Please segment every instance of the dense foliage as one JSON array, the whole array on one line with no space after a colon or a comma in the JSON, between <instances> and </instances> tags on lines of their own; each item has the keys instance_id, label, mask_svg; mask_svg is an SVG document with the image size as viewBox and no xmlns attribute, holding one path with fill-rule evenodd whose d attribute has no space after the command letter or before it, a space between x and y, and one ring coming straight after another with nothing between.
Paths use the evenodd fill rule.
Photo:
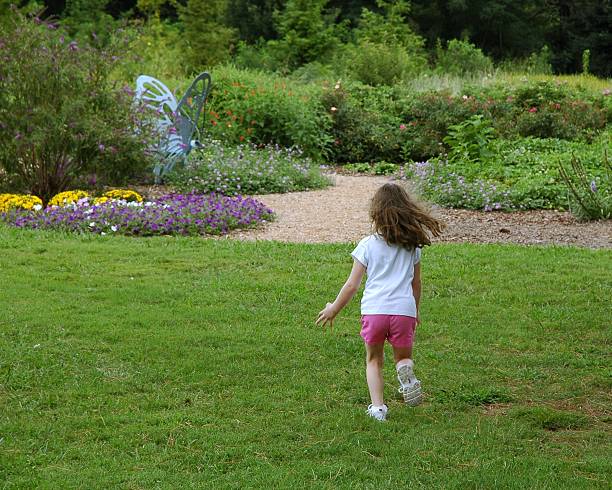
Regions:
<instances>
[{"instance_id":1,"label":"dense foliage","mask_svg":"<svg viewBox=\"0 0 612 490\"><path fill-rule=\"evenodd\" d=\"M320 169L309 159L304 157L299 150L267 146L269 147L258 148L248 145L226 146L216 141L209 141L205 148L191 154L186 165L178 168L174 173L169 175L167 180L181 190L187 192L194 191L202 193L216 192L228 195L274 193L306 190L320 188L330 185L329 179L322 175Z\"/></svg>"},{"instance_id":2,"label":"dense foliage","mask_svg":"<svg viewBox=\"0 0 612 490\"><path fill-rule=\"evenodd\" d=\"M117 58L115 46L100 49L68 40L55 24L41 21L38 17L29 18L14 11L12 22L0 25L0 163L5 179L16 189L33 193L45 200L87 175L101 183L117 184L131 178L142 176L148 167L149 161L144 151L148 141L149 129L134 107L129 87L121 88L110 80L109 73Z\"/></svg>"},{"instance_id":3,"label":"dense foliage","mask_svg":"<svg viewBox=\"0 0 612 490\"><path fill-rule=\"evenodd\" d=\"M265 46L271 40L276 61L292 66L318 59L339 43L351 42L358 37L357 29L364 27L364 9L370 16L385 15L388 21L398 18L405 29L414 31L433 55L438 39L445 46L450 41L466 38L497 62L510 58L527 58L548 46L552 68L559 73L575 73L584 71L583 54L589 50L588 71L601 76L612 76L612 57L609 47L612 43L612 8L609 3L596 0L569 2L538 0L468 0L464 1L392 0L360 0L352 3L335 0L319 0L312 2L297 0L215 0L211 2L192 0L185 2L150 0L115 2L108 0L85 0L62 2L47 0L45 4L50 14L58 15L74 34L88 34L94 31L104 36L122 18L137 19L143 17L179 24L185 31L184 41L185 52L192 60L213 61L226 57L239 39L251 45Z\"/></svg>"},{"instance_id":4,"label":"dense foliage","mask_svg":"<svg viewBox=\"0 0 612 490\"><path fill-rule=\"evenodd\" d=\"M512 140L495 140L489 143L487 155L478 162L466 156L451 160L441 157L424 162L409 164L403 169L402 177L412 180L425 197L444 206L485 210L506 209L570 209L581 218L596 219L609 217L612 192L610 177L610 168L606 161L605 155L610 146L610 132L601 135L591 144L580 142L570 142L557 139L520 138ZM560 166L566 170L567 177L564 179L559 170ZM580 168L575 167L576 155L580 155ZM567 187L567 179L572 182L576 190ZM581 204L581 200L587 204L586 208Z\"/></svg>"}]
</instances>

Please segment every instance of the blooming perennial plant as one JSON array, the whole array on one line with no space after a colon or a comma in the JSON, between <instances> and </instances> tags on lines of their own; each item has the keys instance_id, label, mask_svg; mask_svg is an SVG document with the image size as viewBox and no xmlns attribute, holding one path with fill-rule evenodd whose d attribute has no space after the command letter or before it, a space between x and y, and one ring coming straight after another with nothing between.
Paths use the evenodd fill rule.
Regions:
<instances>
[{"instance_id":1,"label":"blooming perennial plant","mask_svg":"<svg viewBox=\"0 0 612 490\"><path fill-rule=\"evenodd\" d=\"M0 221L19 228L63 230L73 232L89 232L103 235L116 234L135 236L224 234L235 228L248 228L273 219L273 212L257 200L240 196L230 197L217 194L203 195L191 194L169 194L150 201L129 201L122 199L111 199L101 202L85 197L75 202L61 206L49 206L44 209L24 206L0 207Z\"/></svg>"},{"instance_id":2,"label":"blooming perennial plant","mask_svg":"<svg viewBox=\"0 0 612 490\"><path fill-rule=\"evenodd\" d=\"M509 191L501 188L499 184L479 179L471 182L461 175L445 168L445 162L435 161L427 161L423 162L417 162L406 166L400 175L400 179L407 179L412 181L424 196L440 205L452 208L462 208L488 211L516 209Z\"/></svg>"},{"instance_id":3,"label":"blooming perennial plant","mask_svg":"<svg viewBox=\"0 0 612 490\"><path fill-rule=\"evenodd\" d=\"M122 200L128 202L143 202L143 197L138 193L131 190L115 189L106 192L99 198L96 201L96 203L101 203L106 202L110 200Z\"/></svg>"},{"instance_id":4,"label":"blooming perennial plant","mask_svg":"<svg viewBox=\"0 0 612 490\"><path fill-rule=\"evenodd\" d=\"M278 146L266 146L258 149L252 145L241 145L237 147L226 147L218 141L210 141L202 151L192 152L186 165L167 177L168 181L184 192L194 191L201 193L213 192L228 195L287 192L325 187L331 184L328 178L322 175L320 167L304 156L300 150L293 148L282 148Z\"/></svg>"},{"instance_id":5,"label":"blooming perennial plant","mask_svg":"<svg viewBox=\"0 0 612 490\"><path fill-rule=\"evenodd\" d=\"M42 200L36 196L20 194L0 194L0 213L5 213L13 209L34 210L38 210L42 209Z\"/></svg>"},{"instance_id":6,"label":"blooming perennial plant","mask_svg":"<svg viewBox=\"0 0 612 490\"><path fill-rule=\"evenodd\" d=\"M75 190L73 191L69 191L61 192L52 197L49 202L47 206L64 206L72 204L77 202L82 199L90 197L88 192L80 190Z\"/></svg>"}]
</instances>

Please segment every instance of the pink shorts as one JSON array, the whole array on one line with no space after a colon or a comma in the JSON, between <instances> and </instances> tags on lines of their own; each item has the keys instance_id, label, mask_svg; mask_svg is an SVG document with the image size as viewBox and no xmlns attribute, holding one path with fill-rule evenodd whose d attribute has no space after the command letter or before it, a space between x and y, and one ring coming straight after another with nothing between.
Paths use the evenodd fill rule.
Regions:
<instances>
[{"instance_id":1,"label":"pink shorts","mask_svg":"<svg viewBox=\"0 0 612 490\"><path fill-rule=\"evenodd\" d=\"M408 316L400 315L375 314L373 315L363 315L361 318L362 329L361 330L361 336L367 344L378 344L388 340L391 345L395 347L412 347L413 343L416 325L416 318Z\"/></svg>"}]
</instances>

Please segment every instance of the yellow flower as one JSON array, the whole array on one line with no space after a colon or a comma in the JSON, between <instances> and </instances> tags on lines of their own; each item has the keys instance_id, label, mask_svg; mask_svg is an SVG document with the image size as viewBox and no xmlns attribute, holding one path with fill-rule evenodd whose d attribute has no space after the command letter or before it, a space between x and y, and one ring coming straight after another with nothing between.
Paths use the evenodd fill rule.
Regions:
<instances>
[{"instance_id":1,"label":"yellow flower","mask_svg":"<svg viewBox=\"0 0 612 490\"><path fill-rule=\"evenodd\" d=\"M106 199L122 200L130 202L142 202L143 200L142 196L135 191L119 189L108 191L99 199L108 198Z\"/></svg>"},{"instance_id":2,"label":"yellow flower","mask_svg":"<svg viewBox=\"0 0 612 490\"><path fill-rule=\"evenodd\" d=\"M33 209L38 210L42 208L42 200L36 196L19 194L0 194L0 212L7 212L11 209L20 209L31 210Z\"/></svg>"},{"instance_id":3,"label":"yellow flower","mask_svg":"<svg viewBox=\"0 0 612 490\"><path fill-rule=\"evenodd\" d=\"M78 190L73 191L67 191L57 194L49 201L48 206L64 206L75 203L81 199L90 197L86 191Z\"/></svg>"}]
</instances>

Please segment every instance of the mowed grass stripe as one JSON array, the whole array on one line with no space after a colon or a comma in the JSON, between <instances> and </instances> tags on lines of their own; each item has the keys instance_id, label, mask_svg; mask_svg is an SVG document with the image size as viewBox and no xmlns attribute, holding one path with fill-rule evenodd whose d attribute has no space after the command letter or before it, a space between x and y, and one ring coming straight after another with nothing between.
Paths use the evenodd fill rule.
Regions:
<instances>
[{"instance_id":1,"label":"mowed grass stripe","mask_svg":"<svg viewBox=\"0 0 612 490\"><path fill-rule=\"evenodd\" d=\"M440 245L426 249L423 261L424 297L415 353L418 373L427 393L427 402L415 409L406 409L397 394L390 354L385 369L389 422L380 425L363 414L368 402L357 299L347 307L330 333L312 326L317 312L334 297L349 271L351 245L297 245L175 238L132 239L24 232L0 228L0 479L6 488L255 488L260 487L365 488L418 485L445 488L605 488L610 475L610 332L611 252L570 248L467 245Z\"/></svg>"}]
</instances>

